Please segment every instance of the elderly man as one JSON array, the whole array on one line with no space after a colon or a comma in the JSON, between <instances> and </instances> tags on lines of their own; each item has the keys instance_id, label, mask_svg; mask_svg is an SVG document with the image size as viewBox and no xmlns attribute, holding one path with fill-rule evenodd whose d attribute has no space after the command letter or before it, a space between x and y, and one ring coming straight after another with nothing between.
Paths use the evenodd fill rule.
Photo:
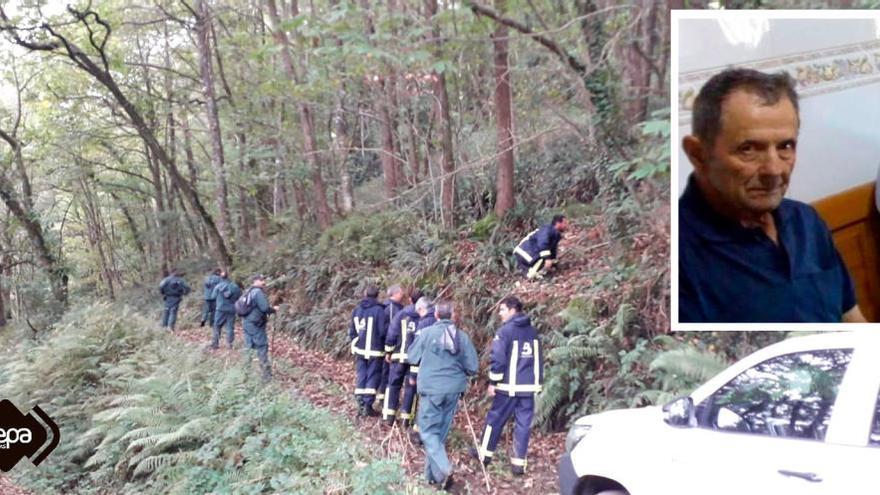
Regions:
<instances>
[{"instance_id":1,"label":"elderly man","mask_svg":"<svg viewBox=\"0 0 880 495\"><path fill-rule=\"evenodd\" d=\"M417 385L420 398L417 421L426 456L425 472L429 483L439 484L445 491L453 485L451 464L446 452L445 444L460 396L464 393L467 387L467 377L475 375L478 370L478 359L476 351L468 335L453 325L453 303L443 301L437 304L435 314L438 322L422 330L409 352L408 359L410 363L420 363Z\"/></svg>"},{"instance_id":2,"label":"elderly man","mask_svg":"<svg viewBox=\"0 0 880 495\"><path fill-rule=\"evenodd\" d=\"M798 97L791 77L784 73L767 74L747 69L728 69L712 77L701 89L695 101L693 113L693 134L683 138L683 148L694 168L679 202L679 321L685 322L865 322L857 305L852 281L825 225L810 205L784 198L795 162L799 123Z\"/></svg>"}]
</instances>

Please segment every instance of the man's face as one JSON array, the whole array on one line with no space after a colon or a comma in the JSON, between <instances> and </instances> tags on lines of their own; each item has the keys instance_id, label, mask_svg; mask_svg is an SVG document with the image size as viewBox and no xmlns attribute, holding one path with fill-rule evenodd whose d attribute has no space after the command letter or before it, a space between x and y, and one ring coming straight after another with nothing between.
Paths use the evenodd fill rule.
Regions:
<instances>
[{"instance_id":1,"label":"man's face","mask_svg":"<svg viewBox=\"0 0 880 495\"><path fill-rule=\"evenodd\" d=\"M568 226L568 222L567 218L563 218L562 220L558 222L555 226L556 230L561 233L566 231Z\"/></svg>"},{"instance_id":2,"label":"man's face","mask_svg":"<svg viewBox=\"0 0 880 495\"><path fill-rule=\"evenodd\" d=\"M403 297L403 293L404 292L401 291L393 293L388 297L393 301L399 303L402 301Z\"/></svg>"},{"instance_id":3,"label":"man's face","mask_svg":"<svg viewBox=\"0 0 880 495\"><path fill-rule=\"evenodd\" d=\"M502 321L502 322L506 322L515 315L515 311L509 308L504 304L499 305L499 315Z\"/></svg>"},{"instance_id":4,"label":"man's face","mask_svg":"<svg viewBox=\"0 0 880 495\"><path fill-rule=\"evenodd\" d=\"M743 90L736 90L723 101L720 132L711 147L701 142L702 157L691 157L698 179L702 177L701 186L710 190L703 192L712 197L728 211L738 216L750 216L761 215L775 210L781 202L788 187L790 176L795 164L796 148L799 121L796 110L788 98L781 98L775 105L766 105L760 97Z\"/></svg>"}]
</instances>

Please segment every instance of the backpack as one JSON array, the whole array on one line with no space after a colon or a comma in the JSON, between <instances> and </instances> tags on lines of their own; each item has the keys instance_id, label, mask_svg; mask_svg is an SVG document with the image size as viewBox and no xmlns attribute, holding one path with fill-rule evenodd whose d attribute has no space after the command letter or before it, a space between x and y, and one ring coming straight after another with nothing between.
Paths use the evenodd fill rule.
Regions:
<instances>
[{"instance_id":1,"label":"backpack","mask_svg":"<svg viewBox=\"0 0 880 495\"><path fill-rule=\"evenodd\" d=\"M244 317L250 314L254 310L255 305L251 297L252 288L243 293L236 301L234 305L236 314L239 316Z\"/></svg>"},{"instance_id":2,"label":"backpack","mask_svg":"<svg viewBox=\"0 0 880 495\"><path fill-rule=\"evenodd\" d=\"M173 297L179 297L185 294L185 289L183 284L181 280L177 279L172 279L168 285L166 289L166 294Z\"/></svg>"}]
</instances>

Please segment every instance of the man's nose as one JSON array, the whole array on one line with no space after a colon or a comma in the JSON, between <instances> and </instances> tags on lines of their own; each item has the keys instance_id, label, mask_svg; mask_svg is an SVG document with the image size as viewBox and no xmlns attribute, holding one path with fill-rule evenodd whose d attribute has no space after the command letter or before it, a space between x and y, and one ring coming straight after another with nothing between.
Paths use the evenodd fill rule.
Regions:
<instances>
[{"instance_id":1,"label":"man's nose","mask_svg":"<svg viewBox=\"0 0 880 495\"><path fill-rule=\"evenodd\" d=\"M761 175L766 175L777 176L782 175L788 171L790 167L790 159L783 157L775 147L769 147L764 157L760 171Z\"/></svg>"}]
</instances>

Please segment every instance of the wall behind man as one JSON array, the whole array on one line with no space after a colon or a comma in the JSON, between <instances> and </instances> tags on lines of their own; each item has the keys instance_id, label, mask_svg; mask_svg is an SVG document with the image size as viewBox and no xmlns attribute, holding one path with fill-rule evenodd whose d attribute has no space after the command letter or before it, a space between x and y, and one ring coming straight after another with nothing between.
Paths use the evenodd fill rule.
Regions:
<instances>
[{"instance_id":1,"label":"wall behind man","mask_svg":"<svg viewBox=\"0 0 880 495\"><path fill-rule=\"evenodd\" d=\"M691 106L698 90L710 76L729 66L743 66L767 72L788 71L798 82L801 110L801 127L796 165L787 197L807 202L831 195L875 179L880 165L880 34L880 17L873 19L683 19L679 21L679 87L678 108L680 137L691 132ZM677 172L679 194L683 190L692 167L677 142L679 165Z\"/></svg>"}]
</instances>

